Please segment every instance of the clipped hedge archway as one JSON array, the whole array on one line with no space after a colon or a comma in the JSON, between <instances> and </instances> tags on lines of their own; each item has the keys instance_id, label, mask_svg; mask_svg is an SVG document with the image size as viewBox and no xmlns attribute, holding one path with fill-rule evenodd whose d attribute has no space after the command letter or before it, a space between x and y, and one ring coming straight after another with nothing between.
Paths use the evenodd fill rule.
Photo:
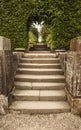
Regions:
<instances>
[{"instance_id":1,"label":"clipped hedge archway","mask_svg":"<svg viewBox=\"0 0 81 130\"><path fill-rule=\"evenodd\" d=\"M81 0L73 1L67 0L69 1L59 0L61 1L53 0L46 1L40 0L4 0L0 0L0 35L7 37L10 39L11 39L12 45L12 49L16 47L23 47L27 48L28 46L28 34L29 28L33 21L36 22L37 20L40 24L41 21L45 21L46 24L50 25L51 35L52 41L51 39L52 48L60 44L67 46L69 45L70 38L71 39L76 36L81 35L81 9L80 11L81 5Z\"/></svg>"}]
</instances>

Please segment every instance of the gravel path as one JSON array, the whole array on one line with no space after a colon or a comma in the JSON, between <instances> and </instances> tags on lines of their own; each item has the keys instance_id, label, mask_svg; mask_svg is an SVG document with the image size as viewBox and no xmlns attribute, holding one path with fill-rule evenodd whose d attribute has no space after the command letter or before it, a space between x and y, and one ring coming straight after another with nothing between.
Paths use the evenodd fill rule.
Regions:
<instances>
[{"instance_id":1,"label":"gravel path","mask_svg":"<svg viewBox=\"0 0 81 130\"><path fill-rule=\"evenodd\" d=\"M8 113L8 114L4 116L0 116L0 130L81 130L81 118L78 116L74 115L70 113L53 114L37 115L20 114L19 114L15 112L14 113L10 114L12 113Z\"/></svg>"}]
</instances>

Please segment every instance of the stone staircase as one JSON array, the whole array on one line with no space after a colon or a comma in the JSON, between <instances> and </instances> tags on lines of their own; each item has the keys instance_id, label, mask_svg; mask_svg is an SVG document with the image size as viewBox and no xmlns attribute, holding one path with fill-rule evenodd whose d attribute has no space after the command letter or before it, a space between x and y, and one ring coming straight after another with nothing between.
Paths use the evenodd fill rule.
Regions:
<instances>
[{"instance_id":1,"label":"stone staircase","mask_svg":"<svg viewBox=\"0 0 81 130\"><path fill-rule=\"evenodd\" d=\"M54 53L50 53L49 51L42 52L42 54L39 50L39 52L34 51L30 53L25 53L23 58L20 59L20 62L18 68L16 72L16 76L14 78L14 86L15 88L11 94L13 99L12 103L9 108L10 110L14 110L23 112L32 113L49 113L68 112L70 111L70 107L68 103L67 102L66 94L64 90L65 82L65 78L63 72L62 68L61 70L60 59Z\"/></svg>"}]
</instances>

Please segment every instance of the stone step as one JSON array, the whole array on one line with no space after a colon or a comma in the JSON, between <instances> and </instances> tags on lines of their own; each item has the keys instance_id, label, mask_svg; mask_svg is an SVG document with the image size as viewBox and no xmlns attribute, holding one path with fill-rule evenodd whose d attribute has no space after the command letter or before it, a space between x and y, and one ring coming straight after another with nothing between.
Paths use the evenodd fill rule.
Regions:
<instances>
[{"instance_id":1,"label":"stone step","mask_svg":"<svg viewBox=\"0 0 81 130\"><path fill-rule=\"evenodd\" d=\"M45 46L34 46L34 50L38 49L45 50L45 52L48 48Z\"/></svg>"},{"instance_id":2,"label":"stone step","mask_svg":"<svg viewBox=\"0 0 81 130\"><path fill-rule=\"evenodd\" d=\"M34 51L44 51L48 50L49 52L49 49L47 48L34 48Z\"/></svg>"},{"instance_id":3,"label":"stone step","mask_svg":"<svg viewBox=\"0 0 81 130\"><path fill-rule=\"evenodd\" d=\"M12 92L12 93L14 100L23 101L65 101L66 99L66 94L64 90L16 90Z\"/></svg>"},{"instance_id":4,"label":"stone step","mask_svg":"<svg viewBox=\"0 0 81 130\"><path fill-rule=\"evenodd\" d=\"M43 49L43 48L47 50L47 46L45 45L35 45L34 48L39 48Z\"/></svg>"},{"instance_id":5,"label":"stone step","mask_svg":"<svg viewBox=\"0 0 81 130\"><path fill-rule=\"evenodd\" d=\"M66 99L66 94L64 90L44 90L42 91L41 89L40 94L40 99L38 100L43 101L65 101Z\"/></svg>"},{"instance_id":6,"label":"stone step","mask_svg":"<svg viewBox=\"0 0 81 130\"><path fill-rule=\"evenodd\" d=\"M52 75L27 75L19 74L18 76L18 73L15 77L15 81L28 82L59 82L64 83L65 81L65 77L62 75L54 75L56 76Z\"/></svg>"},{"instance_id":7,"label":"stone step","mask_svg":"<svg viewBox=\"0 0 81 130\"><path fill-rule=\"evenodd\" d=\"M32 90L30 89L37 90L60 90L64 89L65 85L65 83L54 83L50 82L52 83L46 82L39 82L41 83L37 82L16 82L15 80L14 84L16 89L23 90Z\"/></svg>"},{"instance_id":8,"label":"stone step","mask_svg":"<svg viewBox=\"0 0 81 130\"><path fill-rule=\"evenodd\" d=\"M47 44L38 44L33 46L36 48L46 48L47 50Z\"/></svg>"},{"instance_id":9,"label":"stone step","mask_svg":"<svg viewBox=\"0 0 81 130\"><path fill-rule=\"evenodd\" d=\"M10 107L9 106L9 110L12 110L19 111L23 113L29 113L27 114L32 113L59 113L64 112L62 113L67 112L71 111L70 110L70 107L67 102L63 101L14 101Z\"/></svg>"},{"instance_id":10,"label":"stone step","mask_svg":"<svg viewBox=\"0 0 81 130\"><path fill-rule=\"evenodd\" d=\"M63 75L64 73L62 69L38 69L36 68L37 69L30 68L32 69L28 68L29 69L25 68L18 68L16 72L18 74L23 74L36 75Z\"/></svg>"},{"instance_id":11,"label":"stone step","mask_svg":"<svg viewBox=\"0 0 81 130\"><path fill-rule=\"evenodd\" d=\"M41 64L29 63L19 63L18 67L19 66L21 68L33 68L31 69L36 68L44 68L49 69L49 68L53 69L57 68L61 68L61 67L60 63L54 64L56 63L52 64Z\"/></svg>"},{"instance_id":12,"label":"stone step","mask_svg":"<svg viewBox=\"0 0 81 130\"><path fill-rule=\"evenodd\" d=\"M56 58L58 56L55 54L51 54L53 53L48 54L50 53L45 54L33 53L34 54L30 53L25 53L24 56L26 58Z\"/></svg>"},{"instance_id":13,"label":"stone step","mask_svg":"<svg viewBox=\"0 0 81 130\"><path fill-rule=\"evenodd\" d=\"M50 55L50 51L30 51L28 52L32 54L32 53L36 54L34 53L41 53L39 54L43 53L41 54L45 53L48 54L49 53Z\"/></svg>"},{"instance_id":14,"label":"stone step","mask_svg":"<svg viewBox=\"0 0 81 130\"><path fill-rule=\"evenodd\" d=\"M23 63L37 63L41 64L41 63L43 64L48 63L52 63L50 64L55 63L59 63L60 61L60 59L58 58L22 58L19 60Z\"/></svg>"}]
</instances>

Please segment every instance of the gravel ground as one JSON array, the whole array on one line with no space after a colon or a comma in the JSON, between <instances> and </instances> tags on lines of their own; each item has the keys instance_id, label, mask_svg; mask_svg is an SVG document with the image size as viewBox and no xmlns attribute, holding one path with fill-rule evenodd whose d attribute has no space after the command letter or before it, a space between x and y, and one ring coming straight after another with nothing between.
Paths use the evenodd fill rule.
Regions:
<instances>
[{"instance_id":1,"label":"gravel ground","mask_svg":"<svg viewBox=\"0 0 81 130\"><path fill-rule=\"evenodd\" d=\"M53 114L47 114L43 115L45 114L38 115L40 114L34 115L24 114L20 114L16 112L12 112L14 113L8 113L8 114L4 116L0 116L0 130L81 130L81 118L78 116L74 115L70 113Z\"/></svg>"}]
</instances>

